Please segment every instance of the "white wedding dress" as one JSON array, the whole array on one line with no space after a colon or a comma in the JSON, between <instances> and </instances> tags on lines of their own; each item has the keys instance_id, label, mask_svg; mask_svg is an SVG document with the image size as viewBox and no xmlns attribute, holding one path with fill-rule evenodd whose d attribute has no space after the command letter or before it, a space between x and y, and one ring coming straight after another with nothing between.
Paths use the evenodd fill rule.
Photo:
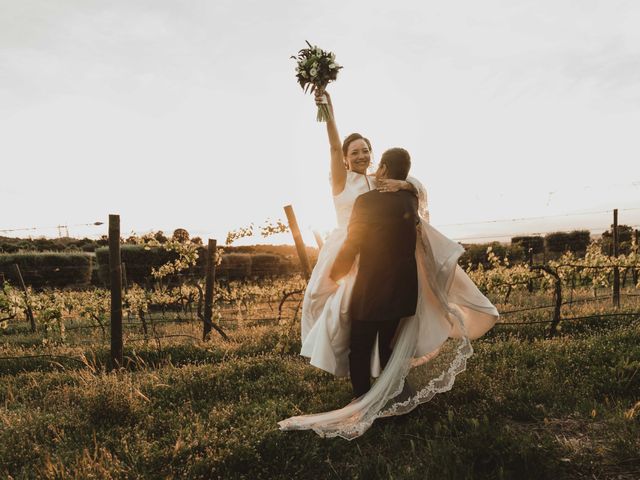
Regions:
<instances>
[{"instance_id":1,"label":"white wedding dress","mask_svg":"<svg viewBox=\"0 0 640 480\"><path fill-rule=\"evenodd\" d=\"M465 370L467 360L473 353L470 340L478 338L492 328L498 318L498 311L456 263L464 250L461 245L447 238L430 225L425 188L413 177L407 179L418 191L421 226L416 246L419 292L415 315L401 320L392 355L385 369L380 373L377 346L372 356L371 373L378 378L368 392L342 409L316 414L297 416L278 422L282 430L311 429L323 437L339 436L350 440L363 434L376 418L407 413L420 403L430 400L435 394L451 389L457 374ZM312 365L338 376L347 376L349 372L349 347L350 327L348 307L357 271L357 261L347 276L337 286L328 276L336 257L346 238L349 220L355 199L375 186L375 178L348 171L344 190L334 197L338 226L325 241L307 287L302 308L302 355L308 357ZM409 377L411 388L404 386Z\"/></svg>"}]
</instances>

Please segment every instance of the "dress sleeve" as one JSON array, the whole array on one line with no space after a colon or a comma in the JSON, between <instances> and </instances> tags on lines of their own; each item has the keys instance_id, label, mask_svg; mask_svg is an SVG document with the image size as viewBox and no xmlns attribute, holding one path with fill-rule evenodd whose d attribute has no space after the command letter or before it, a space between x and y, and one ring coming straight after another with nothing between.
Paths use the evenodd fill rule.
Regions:
<instances>
[{"instance_id":1,"label":"dress sleeve","mask_svg":"<svg viewBox=\"0 0 640 480\"><path fill-rule=\"evenodd\" d=\"M423 184L414 177L408 175L406 181L412 184L416 188L418 197L418 212L421 219L428 223L430 218L429 214L427 193L426 189Z\"/></svg>"}]
</instances>

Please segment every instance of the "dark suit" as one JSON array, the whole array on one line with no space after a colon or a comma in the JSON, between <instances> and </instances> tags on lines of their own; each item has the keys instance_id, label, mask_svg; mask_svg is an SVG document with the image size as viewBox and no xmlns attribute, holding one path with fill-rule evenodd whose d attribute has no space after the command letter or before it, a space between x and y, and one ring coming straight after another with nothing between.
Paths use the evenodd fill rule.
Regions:
<instances>
[{"instance_id":1,"label":"dark suit","mask_svg":"<svg viewBox=\"0 0 640 480\"><path fill-rule=\"evenodd\" d=\"M417 299L417 270L415 257L416 225L419 221L416 196L406 190L387 194L374 190L357 197L348 226L347 238L335 261L331 271L331 279L338 280L348 273L359 253L359 265L349 309L352 324L350 360L351 379L356 397L369 390L369 362L376 336L379 335L379 342L381 365L383 369L391 354L391 342L400 319L415 314Z\"/></svg>"}]
</instances>

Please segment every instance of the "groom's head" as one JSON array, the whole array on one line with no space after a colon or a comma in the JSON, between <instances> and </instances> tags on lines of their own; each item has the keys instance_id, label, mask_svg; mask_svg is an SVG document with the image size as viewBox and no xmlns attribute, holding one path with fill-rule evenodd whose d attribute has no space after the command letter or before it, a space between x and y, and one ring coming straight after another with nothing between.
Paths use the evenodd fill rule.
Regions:
<instances>
[{"instance_id":1,"label":"groom's head","mask_svg":"<svg viewBox=\"0 0 640 480\"><path fill-rule=\"evenodd\" d=\"M386 178L400 180L406 180L411 166L411 160L408 151L402 148L392 148L385 151L382 156L376 174L376 178Z\"/></svg>"}]
</instances>

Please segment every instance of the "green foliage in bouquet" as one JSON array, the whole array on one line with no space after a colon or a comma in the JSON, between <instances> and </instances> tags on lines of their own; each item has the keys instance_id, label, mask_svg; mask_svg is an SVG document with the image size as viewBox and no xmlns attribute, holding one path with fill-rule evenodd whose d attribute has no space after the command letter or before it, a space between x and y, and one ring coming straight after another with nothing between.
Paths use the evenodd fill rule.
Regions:
<instances>
[{"instance_id":1,"label":"green foliage in bouquet","mask_svg":"<svg viewBox=\"0 0 640 480\"><path fill-rule=\"evenodd\" d=\"M290 57L297 61L296 76L298 82L305 92L313 93L317 90L323 91L330 82L336 80L338 72L343 67L337 64L335 60L335 54L331 52L325 51L316 46L313 46L307 41L308 48L301 49L297 56ZM327 104L325 103L318 106L317 120L321 122L325 122L331 118L331 114Z\"/></svg>"}]
</instances>

